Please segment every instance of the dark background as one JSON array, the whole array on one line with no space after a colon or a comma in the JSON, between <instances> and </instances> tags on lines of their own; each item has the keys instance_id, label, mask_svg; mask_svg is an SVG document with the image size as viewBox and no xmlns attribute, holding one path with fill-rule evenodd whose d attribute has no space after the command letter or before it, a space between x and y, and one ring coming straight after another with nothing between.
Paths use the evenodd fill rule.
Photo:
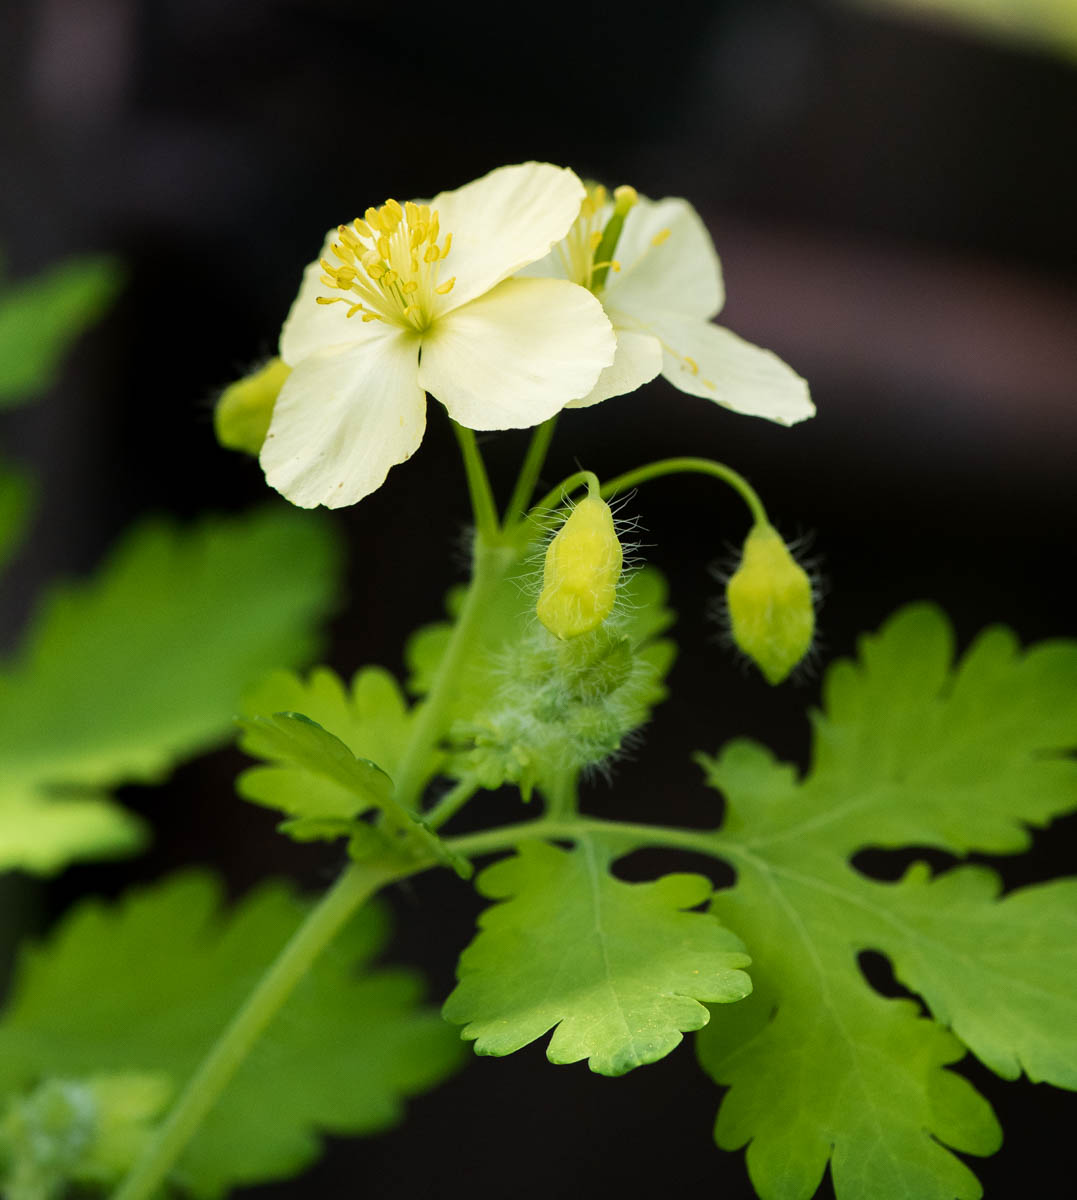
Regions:
<instances>
[{"instance_id":1,"label":"dark background","mask_svg":"<svg viewBox=\"0 0 1077 1200\"><path fill-rule=\"evenodd\" d=\"M580 463L608 475L651 457L691 452L725 458L754 481L786 535L810 534L826 583L818 660L825 664L907 599L936 598L952 614L962 646L987 622L1009 622L1027 639L1074 632L1072 459L1077 416L1077 189L1073 171L1077 64L928 25L872 17L836 4L753 0L644 6L595 4L393 6L314 0L0 0L0 238L15 276L78 250L112 249L126 262L129 283L113 314L78 345L59 386L42 404L4 418L4 447L44 479L42 513L9 595L10 639L43 580L90 568L126 523L150 508L187 516L266 499L257 465L216 448L209 421L214 392L271 350L301 272L328 226L392 195L402 199L458 185L502 163L547 158L609 183L692 199L715 234L730 297L722 322L780 354L810 380L820 415L792 431L727 413L659 382L563 420L545 479L552 483ZM411 1106L411 1122L385 1139L337 1143L312 1173L250 1196L416 1195L451 1187L481 1200L694 1189L750 1198L741 1156L721 1155L709 1141L718 1095L686 1048L617 1082L546 1063L535 1045L507 1060L475 1060L459 1078ZM634 500L649 558L670 575L682 649L672 688L641 747L616 770L618 813L700 825L715 816L687 754L747 733L803 763L816 679L772 691L732 660L709 613L719 586L708 572L746 532L739 502L704 480L651 484ZM335 518L351 545L351 610L334 624L329 660L344 673L370 661L398 668L403 635L438 612L438 592L459 576L466 499L445 416L434 402L422 450L372 497ZM226 750L181 770L168 788L124 793L160 830L156 849L132 864L74 868L27 901L41 926L88 888L109 893L187 863L211 861L239 892L273 871L322 888L341 864L334 850L295 847L274 835L272 818L230 798L239 755ZM1003 1152L975 1168L993 1197L1070 1167L1074 1096L1025 1083L1003 1084L974 1064L965 1068L996 1106L1008 1135ZM430 964L434 998L445 995L479 902L453 879L427 877L394 896L402 929L393 957ZM999 863L1009 886L1071 869L1074 822L1040 835L1029 861ZM512 432L485 440L494 481L506 495L526 435ZM863 865L892 878L909 856L878 853ZM599 783L586 802L609 814L615 796ZM496 797L477 816L497 820L511 800Z\"/></svg>"}]
</instances>

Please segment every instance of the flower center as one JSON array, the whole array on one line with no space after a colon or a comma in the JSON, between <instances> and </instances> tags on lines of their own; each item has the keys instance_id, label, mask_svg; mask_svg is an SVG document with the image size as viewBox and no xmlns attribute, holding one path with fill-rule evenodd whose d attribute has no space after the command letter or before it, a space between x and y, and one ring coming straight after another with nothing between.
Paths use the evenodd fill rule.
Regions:
<instances>
[{"instance_id":1,"label":"flower center","mask_svg":"<svg viewBox=\"0 0 1077 1200\"><path fill-rule=\"evenodd\" d=\"M318 304L346 303L348 318L361 314L363 321L380 320L422 333L432 324L441 298L453 289L455 277L439 282L441 264L451 251L452 233L446 233L440 246L439 212L409 201L403 206L390 198L379 208L367 208L363 218L338 227L339 240L330 247L337 264L324 258L319 261L323 269L322 284L345 294L316 297Z\"/></svg>"}]
</instances>

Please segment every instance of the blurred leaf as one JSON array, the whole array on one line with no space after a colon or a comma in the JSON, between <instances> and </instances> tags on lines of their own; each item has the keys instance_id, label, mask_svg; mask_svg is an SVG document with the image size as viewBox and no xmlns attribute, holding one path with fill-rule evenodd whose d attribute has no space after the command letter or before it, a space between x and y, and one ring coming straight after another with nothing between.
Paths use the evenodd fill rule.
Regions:
<instances>
[{"instance_id":1,"label":"blurred leaf","mask_svg":"<svg viewBox=\"0 0 1077 1200\"><path fill-rule=\"evenodd\" d=\"M244 688L263 671L310 656L318 639L315 632L336 592L337 562L327 525L291 509L271 509L239 518L209 520L186 532L156 521L129 533L92 580L55 589L39 610L16 660L0 670L0 869L15 866L48 874L72 859L133 850L141 843L138 822L100 794L123 782L157 782L175 763L226 736Z\"/></svg>"},{"instance_id":2,"label":"blurred leaf","mask_svg":"<svg viewBox=\"0 0 1077 1200\"><path fill-rule=\"evenodd\" d=\"M6 286L0 281L0 407L12 406L31 399L52 385L64 353L81 332L103 314L121 287L122 273L117 260L106 256L87 256L69 259L28 280Z\"/></svg>"},{"instance_id":3,"label":"blurred leaf","mask_svg":"<svg viewBox=\"0 0 1077 1200\"><path fill-rule=\"evenodd\" d=\"M264 884L230 911L221 912L221 886L207 874L193 872L127 895L116 903L86 902L69 915L45 944L24 952L0 1029L0 1095L16 1097L47 1079L136 1073L171 1082L177 1093L309 909L283 883ZM293 1175L320 1155L320 1131L344 1135L370 1134L399 1122L404 1099L439 1083L461 1060L461 1043L434 1010L421 1005L422 984L415 972L399 968L362 972L386 942L388 927L384 908L368 903L338 936L331 952L320 957L250 1055L175 1168L170 1182L200 1199L222 1197L233 1187Z\"/></svg>"},{"instance_id":4,"label":"blurred leaf","mask_svg":"<svg viewBox=\"0 0 1077 1200\"><path fill-rule=\"evenodd\" d=\"M908 13L942 18L1006 42L1038 45L1063 55L1077 58L1077 4L1072 0L845 0L863 7L903 11Z\"/></svg>"}]
</instances>

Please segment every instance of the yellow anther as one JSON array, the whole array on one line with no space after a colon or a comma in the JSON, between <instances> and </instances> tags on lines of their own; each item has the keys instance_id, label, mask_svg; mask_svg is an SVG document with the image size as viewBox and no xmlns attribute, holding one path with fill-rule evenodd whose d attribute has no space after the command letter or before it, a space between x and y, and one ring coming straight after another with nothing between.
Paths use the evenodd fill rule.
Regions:
<instances>
[{"instance_id":1,"label":"yellow anther","mask_svg":"<svg viewBox=\"0 0 1077 1200\"><path fill-rule=\"evenodd\" d=\"M452 243L452 231L446 234L444 245L441 250L441 258L443 259L448 256Z\"/></svg>"},{"instance_id":2,"label":"yellow anther","mask_svg":"<svg viewBox=\"0 0 1077 1200\"><path fill-rule=\"evenodd\" d=\"M394 228L403 218L404 212L399 203L394 199L390 198L386 202L384 207L388 212L393 220Z\"/></svg>"},{"instance_id":3,"label":"yellow anther","mask_svg":"<svg viewBox=\"0 0 1077 1200\"><path fill-rule=\"evenodd\" d=\"M614 190L614 199L615 203L618 207L622 207L626 210L632 207L637 203L639 198L636 189L629 185L621 185Z\"/></svg>"},{"instance_id":4,"label":"yellow anther","mask_svg":"<svg viewBox=\"0 0 1077 1200\"><path fill-rule=\"evenodd\" d=\"M386 265L374 255L371 262L364 261L364 266L369 276L376 281L380 280L386 273L388 269Z\"/></svg>"},{"instance_id":5,"label":"yellow anther","mask_svg":"<svg viewBox=\"0 0 1077 1200\"><path fill-rule=\"evenodd\" d=\"M440 256L440 252L437 246L433 244L428 246L424 253L423 260L426 263L431 263L437 261Z\"/></svg>"},{"instance_id":6,"label":"yellow anther","mask_svg":"<svg viewBox=\"0 0 1077 1200\"><path fill-rule=\"evenodd\" d=\"M369 311L363 311L362 316L362 321L365 323L375 320L384 320L379 314Z\"/></svg>"},{"instance_id":7,"label":"yellow anther","mask_svg":"<svg viewBox=\"0 0 1077 1200\"><path fill-rule=\"evenodd\" d=\"M363 312L363 307L361 303L355 303L350 306L346 314L349 319L354 316L358 312Z\"/></svg>"},{"instance_id":8,"label":"yellow anther","mask_svg":"<svg viewBox=\"0 0 1077 1200\"><path fill-rule=\"evenodd\" d=\"M369 226L365 222L357 217L352 223L352 227L359 238L369 239L373 237L373 232Z\"/></svg>"},{"instance_id":9,"label":"yellow anther","mask_svg":"<svg viewBox=\"0 0 1077 1200\"><path fill-rule=\"evenodd\" d=\"M378 209L374 207L368 207L364 214L365 221L374 235L384 231L384 227L382 223L381 217Z\"/></svg>"},{"instance_id":10,"label":"yellow anther","mask_svg":"<svg viewBox=\"0 0 1077 1200\"><path fill-rule=\"evenodd\" d=\"M410 200L405 202L404 210L409 226L414 228L418 222L419 218L419 206Z\"/></svg>"},{"instance_id":11,"label":"yellow anther","mask_svg":"<svg viewBox=\"0 0 1077 1200\"><path fill-rule=\"evenodd\" d=\"M328 275L322 275L320 278L320 282L324 285L330 287L336 287L337 283L336 278Z\"/></svg>"},{"instance_id":12,"label":"yellow anther","mask_svg":"<svg viewBox=\"0 0 1077 1200\"><path fill-rule=\"evenodd\" d=\"M598 247L602 239L602 232L599 230L593 230L589 236L588 241L589 250L593 253Z\"/></svg>"},{"instance_id":13,"label":"yellow anther","mask_svg":"<svg viewBox=\"0 0 1077 1200\"><path fill-rule=\"evenodd\" d=\"M395 270L389 269L382 280L383 287L390 287L397 282L399 275Z\"/></svg>"},{"instance_id":14,"label":"yellow anther","mask_svg":"<svg viewBox=\"0 0 1077 1200\"><path fill-rule=\"evenodd\" d=\"M412 228L409 240L409 245L412 250L417 249L425 239L426 229L420 226L416 226Z\"/></svg>"},{"instance_id":15,"label":"yellow anther","mask_svg":"<svg viewBox=\"0 0 1077 1200\"><path fill-rule=\"evenodd\" d=\"M418 282L414 280L408 280L401 285L402 292L409 295L418 289Z\"/></svg>"},{"instance_id":16,"label":"yellow anther","mask_svg":"<svg viewBox=\"0 0 1077 1200\"><path fill-rule=\"evenodd\" d=\"M619 261L615 259L610 261L610 267L616 272L621 272L621 265Z\"/></svg>"},{"instance_id":17,"label":"yellow anther","mask_svg":"<svg viewBox=\"0 0 1077 1200\"><path fill-rule=\"evenodd\" d=\"M362 243L357 232L345 225L340 225L338 228L338 233L344 246L353 251L361 247Z\"/></svg>"},{"instance_id":18,"label":"yellow anther","mask_svg":"<svg viewBox=\"0 0 1077 1200\"><path fill-rule=\"evenodd\" d=\"M317 303L323 305L328 305L343 301L344 297L333 297L319 296L315 298Z\"/></svg>"},{"instance_id":19,"label":"yellow anther","mask_svg":"<svg viewBox=\"0 0 1077 1200\"><path fill-rule=\"evenodd\" d=\"M671 231L669 227L661 230L652 237L651 241L651 245L655 247L659 246L665 242L671 235Z\"/></svg>"},{"instance_id":20,"label":"yellow anther","mask_svg":"<svg viewBox=\"0 0 1077 1200\"><path fill-rule=\"evenodd\" d=\"M452 289L456 281L456 277L454 275L446 282L436 287L434 290L437 294L442 295L448 294Z\"/></svg>"},{"instance_id":21,"label":"yellow anther","mask_svg":"<svg viewBox=\"0 0 1077 1200\"><path fill-rule=\"evenodd\" d=\"M382 235L377 239L376 244L377 250L382 259L388 259L390 255L390 245L388 235Z\"/></svg>"}]
</instances>

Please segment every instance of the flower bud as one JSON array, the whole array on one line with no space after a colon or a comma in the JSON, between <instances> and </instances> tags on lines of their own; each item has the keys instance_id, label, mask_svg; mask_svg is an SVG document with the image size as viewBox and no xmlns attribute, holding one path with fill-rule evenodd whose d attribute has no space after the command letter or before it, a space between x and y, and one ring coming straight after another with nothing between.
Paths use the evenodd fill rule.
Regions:
<instances>
[{"instance_id":1,"label":"flower bud","mask_svg":"<svg viewBox=\"0 0 1077 1200\"><path fill-rule=\"evenodd\" d=\"M542 590L536 608L538 617L547 630L562 640L576 637L599 627L612 611L622 567L622 549L616 534L610 509L595 490L577 504L549 545L545 558Z\"/></svg>"},{"instance_id":2,"label":"flower bud","mask_svg":"<svg viewBox=\"0 0 1077 1200\"><path fill-rule=\"evenodd\" d=\"M769 683L780 684L809 650L814 634L814 613L810 580L804 570L797 564L779 534L766 522L754 525L745 542L740 565L726 584L726 597L732 635L737 646L755 662Z\"/></svg>"},{"instance_id":3,"label":"flower bud","mask_svg":"<svg viewBox=\"0 0 1077 1200\"><path fill-rule=\"evenodd\" d=\"M217 403L214 415L215 432L219 444L226 448L241 451L257 457L268 432L276 399L291 370L280 358L273 358L260 368L226 388Z\"/></svg>"}]
</instances>

